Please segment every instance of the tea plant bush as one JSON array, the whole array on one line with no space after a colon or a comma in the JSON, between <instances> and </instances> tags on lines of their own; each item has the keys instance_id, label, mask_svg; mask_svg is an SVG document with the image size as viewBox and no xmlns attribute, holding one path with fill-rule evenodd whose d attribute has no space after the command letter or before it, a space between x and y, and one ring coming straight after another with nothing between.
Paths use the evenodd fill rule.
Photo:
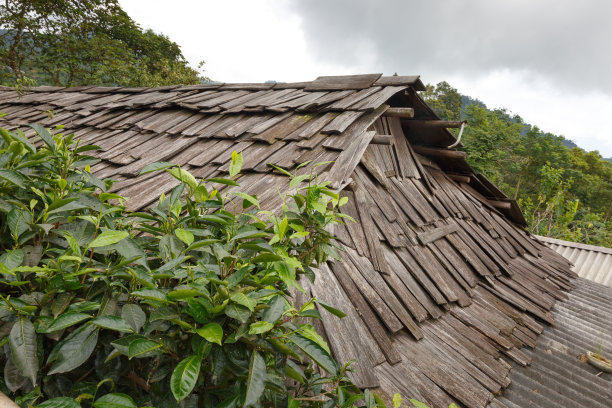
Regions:
<instances>
[{"instance_id":1,"label":"tea plant bush","mask_svg":"<svg viewBox=\"0 0 612 408\"><path fill-rule=\"evenodd\" d=\"M89 168L97 160L86 154L97 146L83 146L70 135L32 125L44 144L38 149L20 133L0 129L0 367L0 389L22 406L118 408L188 406L208 407L269 406L374 406L379 402L372 393L361 394L347 381L346 370L331 357L328 346L309 322L320 317L317 307L322 307L341 318L343 313L314 298L299 306L293 303L290 290L299 290L298 277L316 278L313 268L335 254L334 241L326 226L341 222L339 208L344 202L312 173L296 176L279 169L291 178L290 191L284 194L284 205L276 213L261 208L257 198L239 191L237 180L243 156L233 154L228 178L199 180L185 170L168 163L155 163L142 171L167 171L180 182L167 197L162 195L154 209L130 214L124 207L124 198L109 191L113 181L96 179ZM221 194L216 187L228 184L228 192Z\"/></svg>"}]
</instances>

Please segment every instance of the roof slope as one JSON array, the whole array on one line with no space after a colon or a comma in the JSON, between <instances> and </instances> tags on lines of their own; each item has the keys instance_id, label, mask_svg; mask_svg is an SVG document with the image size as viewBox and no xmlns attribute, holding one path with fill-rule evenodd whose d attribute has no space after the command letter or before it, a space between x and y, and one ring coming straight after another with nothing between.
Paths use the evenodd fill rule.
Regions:
<instances>
[{"instance_id":1,"label":"roof slope","mask_svg":"<svg viewBox=\"0 0 612 408\"><path fill-rule=\"evenodd\" d=\"M612 287L612 249L604 247L589 245L540 236L536 237L543 242L570 261L574 265L573 269L580 277Z\"/></svg>"},{"instance_id":2,"label":"roof slope","mask_svg":"<svg viewBox=\"0 0 612 408\"><path fill-rule=\"evenodd\" d=\"M212 177L223 173L233 150L244 152L245 160L239 182L243 191L256 195L266 209L281 205L277 188L285 189L289 182L268 164L289 168L305 162L328 162L317 170L351 198L345 211L359 222L336 227L336 233L345 249L343 262L324 264L315 283L306 289L348 313L342 321L321 310L323 321L316 323L327 337L334 355L341 361L356 360L351 378L362 387L378 388L382 395L398 393L426 401L436 407L446 407L454 400L467 407L484 407L510 383L511 360L525 366L531 359L520 348L534 345L545 324L553 322L552 308L556 300L565 299L573 277L568 262L515 225L525 222L517 205L481 175L473 173L463 153L445 148L456 140L415 92L423 88L417 77L383 77L377 74L342 77L321 77L311 82L291 84L225 84L147 89L94 87L63 89L42 87L20 96L8 89L0 90L0 111L10 114L0 120L0 126L13 129L36 121L50 127L61 123L83 141L101 146L100 162L91 168L98 176L118 179L113 189L128 198L132 209L144 208L176 184L173 178L162 172L134 178L146 164L162 160L179 163L199 178Z\"/></svg>"},{"instance_id":3,"label":"roof slope","mask_svg":"<svg viewBox=\"0 0 612 408\"><path fill-rule=\"evenodd\" d=\"M601 343L601 353L609 358L612 354L612 326L610 322L610 310L612 310L612 288L580 278L574 282L577 287L570 293L568 302L559 302L553 310L556 320L555 327L546 327L538 340L538 346L532 351L526 353L534 360L529 368L518 367L514 369L512 377L513 383L500 400L509 408L529 407L540 408L557 407L572 408L577 407L600 408L609 407L612 400L612 373L602 373L594 367L580 360L580 356L588 351L597 353Z\"/></svg>"}]
</instances>

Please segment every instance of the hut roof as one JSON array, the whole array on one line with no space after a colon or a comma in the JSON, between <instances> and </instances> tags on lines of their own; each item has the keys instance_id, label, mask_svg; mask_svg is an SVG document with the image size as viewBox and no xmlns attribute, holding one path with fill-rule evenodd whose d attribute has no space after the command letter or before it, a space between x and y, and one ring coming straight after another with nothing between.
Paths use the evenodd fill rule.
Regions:
<instances>
[{"instance_id":1,"label":"hut roof","mask_svg":"<svg viewBox=\"0 0 612 408\"><path fill-rule=\"evenodd\" d=\"M566 300L575 275L567 261L523 230L524 219L517 204L467 164L464 153L448 146L457 140L446 128L460 124L441 121L416 92L425 89L418 76L383 76L375 74L317 78L311 82L280 84L215 84L153 88L115 88L93 87L69 88L38 87L20 96L11 89L0 89L0 111L9 114L0 120L0 126L10 129L22 127L30 138L34 134L24 126L34 122L50 127L61 124L84 142L100 146L99 162L91 168L97 176L117 179L113 191L130 198L127 206L136 210L152 204L161 193L170 191L177 181L163 172L136 177L145 165L160 161L179 163L200 179L223 175L233 150L244 153L243 173L238 180L244 192L257 195L264 208L277 208L282 202L276 190L287 188L288 180L270 165L290 169L309 161L302 171L323 162L316 170L350 199L345 211L359 222L338 226L335 231L344 249L342 262L330 262L322 267L314 284L306 286L307 291L348 313L342 320L321 309L322 322L318 323L336 358L342 361L355 360L351 377L361 387L375 388L387 397L397 392L442 408L455 401L469 408L502 403L495 398L511 383L511 364L528 365L532 359L523 347L534 347L539 334L554 321L552 309L557 300Z\"/></svg>"}]
</instances>

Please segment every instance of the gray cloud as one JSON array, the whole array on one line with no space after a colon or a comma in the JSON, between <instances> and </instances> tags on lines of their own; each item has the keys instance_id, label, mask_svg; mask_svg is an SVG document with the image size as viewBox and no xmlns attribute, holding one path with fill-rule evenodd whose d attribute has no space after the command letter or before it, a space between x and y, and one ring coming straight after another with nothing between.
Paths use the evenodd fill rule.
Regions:
<instances>
[{"instance_id":1,"label":"gray cloud","mask_svg":"<svg viewBox=\"0 0 612 408\"><path fill-rule=\"evenodd\" d=\"M425 80L432 77L442 78L446 75L479 76L498 69L522 70L537 74L551 81L554 86L573 91L600 90L612 96L612 2L608 0L514 0L510 1L484 0L455 0L441 1L393 0L383 1L361 0L294 0L291 7L302 19L302 26L310 52L320 61L338 64L347 67L358 66L362 61L374 59L376 67L386 73L423 74Z\"/></svg>"}]
</instances>

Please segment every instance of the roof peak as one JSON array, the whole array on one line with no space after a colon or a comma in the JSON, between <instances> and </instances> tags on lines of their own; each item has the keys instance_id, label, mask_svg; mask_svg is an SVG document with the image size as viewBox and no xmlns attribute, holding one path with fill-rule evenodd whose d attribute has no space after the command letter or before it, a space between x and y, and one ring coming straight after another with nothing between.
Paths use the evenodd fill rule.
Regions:
<instances>
[{"instance_id":1,"label":"roof peak","mask_svg":"<svg viewBox=\"0 0 612 408\"><path fill-rule=\"evenodd\" d=\"M111 89L127 93L136 93L146 91L155 91L159 92L172 91L183 91L212 89L225 90L260 90L293 88L308 91L325 91L358 90L369 88L375 86L410 86L419 91L424 91L425 87L421 81L419 75L399 76L384 76L378 72L374 74L361 74L330 76L320 76L312 81L285 83L287 82L239 83L213 82L193 85L175 85L156 87L129 87L95 86L62 87L45 85L29 88L35 92L66 92L87 91L88 93L105 92ZM14 90L9 87L2 87L0 90Z\"/></svg>"}]
</instances>

